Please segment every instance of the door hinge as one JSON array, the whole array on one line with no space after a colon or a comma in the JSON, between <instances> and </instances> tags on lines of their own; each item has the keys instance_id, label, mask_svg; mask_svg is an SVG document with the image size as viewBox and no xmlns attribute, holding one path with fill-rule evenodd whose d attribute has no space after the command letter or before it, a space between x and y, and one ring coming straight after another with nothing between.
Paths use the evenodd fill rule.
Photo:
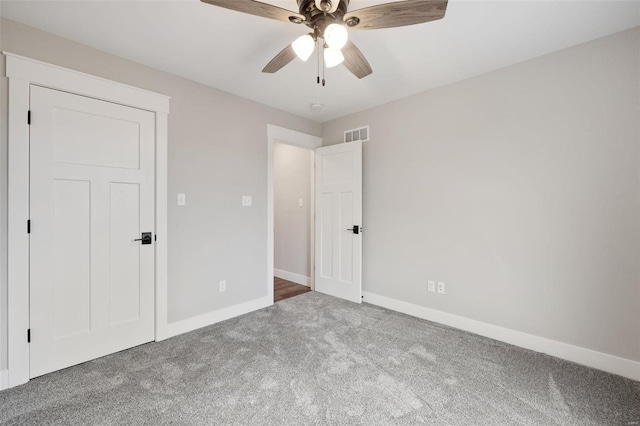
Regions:
<instances>
[{"instance_id":1,"label":"door hinge","mask_svg":"<svg viewBox=\"0 0 640 426\"><path fill-rule=\"evenodd\" d=\"M27 233L30 234L31 232L31 221L29 220L27 220Z\"/></svg>"},{"instance_id":2,"label":"door hinge","mask_svg":"<svg viewBox=\"0 0 640 426\"><path fill-rule=\"evenodd\" d=\"M31 112L32 111L28 110L27 118L28 124L29 126L31 123Z\"/></svg>"},{"instance_id":3,"label":"door hinge","mask_svg":"<svg viewBox=\"0 0 640 426\"><path fill-rule=\"evenodd\" d=\"M154 241L157 241L157 236L158 235L154 234Z\"/></svg>"},{"instance_id":4,"label":"door hinge","mask_svg":"<svg viewBox=\"0 0 640 426\"><path fill-rule=\"evenodd\" d=\"M30 343L31 341L31 336L30 329L28 329L27 332L27 342Z\"/></svg>"}]
</instances>

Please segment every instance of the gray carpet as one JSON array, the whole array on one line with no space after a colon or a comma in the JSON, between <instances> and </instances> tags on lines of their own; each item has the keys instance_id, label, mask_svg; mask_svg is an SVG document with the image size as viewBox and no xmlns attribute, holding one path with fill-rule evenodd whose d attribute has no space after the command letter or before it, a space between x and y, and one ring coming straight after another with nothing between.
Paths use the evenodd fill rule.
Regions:
<instances>
[{"instance_id":1,"label":"gray carpet","mask_svg":"<svg viewBox=\"0 0 640 426\"><path fill-rule=\"evenodd\" d=\"M120 425L292 425L315 424L338 425L352 424L375 425L631 425L640 423L640 383L369 305L359 306L317 293L309 293L256 312L161 342L148 344L32 380L26 385L0 392L0 420L1 424Z\"/></svg>"}]
</instances>

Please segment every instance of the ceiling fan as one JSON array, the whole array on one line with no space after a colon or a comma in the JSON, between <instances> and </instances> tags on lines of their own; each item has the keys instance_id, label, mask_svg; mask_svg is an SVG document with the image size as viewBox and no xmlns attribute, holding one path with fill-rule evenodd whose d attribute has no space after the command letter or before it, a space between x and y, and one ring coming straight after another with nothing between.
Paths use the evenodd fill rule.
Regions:
<instances>
[{"instance_id":1,"label":"ceiling fan","mask_svg":"<svg viewBox=\"0 0 640 426\"><path fill-rule=\"evenodd\" d=\"M347 28L353 30L367 30L397 27L423 23L440 19L445 16L448 0L406 0L372 6L348 12L349 0L297 0L299 13L254 0L200 0L208 4L267 18L298 24L304 24L311 29L310 33L302 36L286 47L270 61L262 71L266 73L275 73L293 60L296 56L305 62L313 53L317 44L323 51L324 66L330 68L343 63L350 72L360 79L372 74L371 67L364 55L348 38ZM319 39L324 39L320 44Z\"/></svg>"}]
</instances>

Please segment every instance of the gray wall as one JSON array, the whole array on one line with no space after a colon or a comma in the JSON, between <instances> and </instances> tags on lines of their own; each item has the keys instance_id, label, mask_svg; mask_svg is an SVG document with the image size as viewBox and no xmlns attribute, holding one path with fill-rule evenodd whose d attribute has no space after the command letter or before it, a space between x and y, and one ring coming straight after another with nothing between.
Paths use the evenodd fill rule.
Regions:
<instances>
[{"instance_id":1,"label":"gray wall","mask_svg":"<svg viewBox=\"0 0 640 426\"><path fill-rule=\"evenodd\" d=\"M306 277L310 277L310 247L311 225L310 215L311 187L311 163L310 150L280 143L276 143L274 147L274 268ZM303 199L303 206L299 208L299 199Z\"/></svg>"},{"instance_id":2,"label":"gray wall","mask_svg":"<svg viewBox=\"0 0 640 426\"><path fill-rule=\"evenodd\" d=\"M372 140L364 145L363 287L365 291L629 359L640 360L640 242L639 125L640 33L637 28L323 124L324 144L341 142L344 130L370 124ZM446 296L426 292L429 278L447 283Z\"/></svg>"},{"instance_id":3,"label":"gray wall","mask_svg":"<svg viewBox=\"0 0 640 426\"><path fill-rule=\"evenodd\" d=\"M1 19L0 49L171 96L171 112L169 116L169 298L169 321L173 322L258 298L267 295L267 143L266 128L268 123L314 135L320 135L320 124L178 77L155 70L8 20ZM0 116L2 127L0 134L0 155L2 170L0 177L0 198L2 231L0 290L3 334L6 327L6 251L4 247L6 220L6 162L7 146L6 117L4 111ZM3 57L0 105L7 106L7 80L4 75L4 61ZM179 191L187 194L186 207L176 207L176 195ZM253 195L253 208L241 207L241 195ZM218 281L227 279L227 292L218 293Z\"/></svg>"}]
</instances>

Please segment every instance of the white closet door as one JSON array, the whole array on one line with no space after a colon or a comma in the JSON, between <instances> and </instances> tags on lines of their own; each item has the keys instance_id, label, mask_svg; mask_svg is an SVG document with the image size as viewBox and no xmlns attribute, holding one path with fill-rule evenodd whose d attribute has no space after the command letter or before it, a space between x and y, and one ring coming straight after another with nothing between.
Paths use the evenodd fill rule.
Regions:
<instances>
[{"instance_id":1,"label":"white closet door","mask_svg":"<svg viewBox=\"0 0 640 426\"><path fill-rule=\"evenodd\" d=\"M31 329L30 376L34 377L151 341L154 337L154 246L137 241L143 232L154 232L154 113L32 85L30 103L32 118L30 132L30 325Z\"/></svg>"}]
</instances>

